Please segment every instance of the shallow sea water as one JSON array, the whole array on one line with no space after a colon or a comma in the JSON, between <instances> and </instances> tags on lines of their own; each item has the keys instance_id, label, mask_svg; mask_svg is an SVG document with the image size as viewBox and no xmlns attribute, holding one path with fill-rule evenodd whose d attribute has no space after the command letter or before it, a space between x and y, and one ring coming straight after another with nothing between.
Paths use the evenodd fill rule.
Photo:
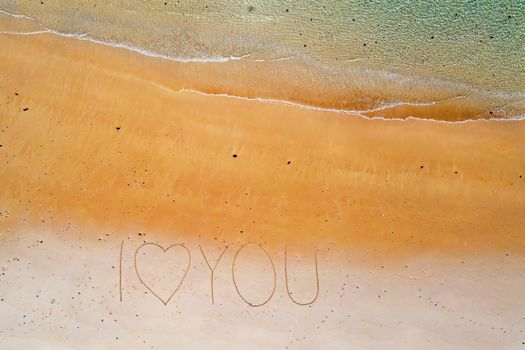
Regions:
<instances>
[{"instance_id":1,"label":"shallow sea water","mask_svg":"<svg viewBox=\"0 0 525 350\"><path fill-rule=\"evenodd\" d=\"M433 103L450 98L472 98L482 112L474 112L464 118L522 118L525 114L525 1L360 1L356 0L288 1L233 0L211 1L165 0L153 2L135 1L65 0L30 1L2 0L0 9L8 13L27 16L50 30L66 34L72 34L145 53L184 61L273 60L294 60L299 65L306 65L307 84L332 84L349 93L347 98L336 97L330 107L342 109L371 109L405 103Z\"/></svg>"},{"instance_id":2,"label":"shallow sea water","mask_svg":"<svg viewBox=\"0 0 525 350\"><path fill-rule=\"evenodd\" d=\"M32 17L49 28L66 33L84 33L102 40L134 46L173 57L186 58L240 57L247 55L262 59L301 55L310 57L331 67L356 67L467 84L481 90L513 92L523 92L525 85L525 1L360 1L356 0L286 1L235 0L211 1L166 0L153 2L135 1L67 0L27 1L1 0L0 9Z\"/></svg>"}]
</instances>

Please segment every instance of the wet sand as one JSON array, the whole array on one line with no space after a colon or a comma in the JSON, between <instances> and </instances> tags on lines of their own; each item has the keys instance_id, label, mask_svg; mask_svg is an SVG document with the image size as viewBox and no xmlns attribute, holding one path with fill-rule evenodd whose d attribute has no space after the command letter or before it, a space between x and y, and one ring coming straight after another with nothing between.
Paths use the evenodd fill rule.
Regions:
<instances>
[{"instance_id":1,"label":"wet sand","mask_svg":"<svg viewBox=\"0 0 525 350\"><path fill-rule=\"evenodd\" d=\"M287 72L290 62L179 63L143 56L125 50L50 34L30 35L0 34L0 193L2 269L8 273L1 290L7 346L64 345L70 347L165 346L175 338L186 348L211 345L217 348L316 348L329 342L335 348L347 348L349 343L359 348L409 347L490 349L501 344L511 349L523 335L523 321L517 311L524 306L518 292L523 289L525 206L525 121L483 121L451 123L422 120L370 120L356 114L309 109L295 105L212 94L229 94L236 78L256 71ZM165 248L174 243L184 243L191 250L192 264L179 295L165 307L145 289L133 273L133 251L144 241L158 242ZM269 304L253 310L240 299L231 285L231 266L234 252L247 242L260 243L274 257L278 275L276 296ZM298 263L309 275L297 282L305 295L312 295L312 250L318 248L322 294L312 308L294 305L284 291L282 255L285 244L297 255ZM245 284L254 286L249 297L263 300L272 276L264 257L256 248L252 259L245 258ZM209 299L209 271L198 251L198 244L216 253L217 247L230 246L217 278L218 298L223 306L203 306ZM124 241L124 297L130 304L121 304L118 295L119 245ZM262 80L254 80L243 96L256 97ZM34 290L33 277L44 287ZM98 341L88 335L103 331ZM260 286L253 281L270 277Z\"/></svg>"},{"instance_id":2,"label":"wet sand","mask_svg":"<svg viewBox=\"0 0 525 350\"><path fill-rule=\"evenodd\" d=\"M453 124L416 120L401 121L369 120L356 116L304 109L294 106L177 90L147 76L157 63L153 59L146 72L142 68L146 59L122 50L45 34L25 37L4 36L2 42L2 151L5 164L1 172L4 202L11 215L5 219L6 225L62 225L71 221L118 230L147 230L168 235L172 232L186 232L191 236L199 234L226 240L254 238L280 242L291 238L316 242L327 235L336 244L347 243L394 254L399 251L422 252L428 248L454 252L469 251L524 252L521 228L525 223L524 208L525 143L522 138L525 121L485 121Z\"/></svg>"}]
</instances>

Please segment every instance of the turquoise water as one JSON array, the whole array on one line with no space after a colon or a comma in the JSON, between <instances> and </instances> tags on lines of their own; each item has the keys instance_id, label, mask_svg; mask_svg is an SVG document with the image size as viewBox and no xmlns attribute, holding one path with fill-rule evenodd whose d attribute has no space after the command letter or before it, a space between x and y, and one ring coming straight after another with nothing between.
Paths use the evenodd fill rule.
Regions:
<instances>
[{"instance_id":1,"label":"turquoise water","mask_svg":"<svg viewBox=\"0 0 525 350\"><path fill-rule=\"evenodd\" d=\"M380 67L388 71L392 70L462 82L493 90L523 90L525 86L525 1L432 1L334 1L328 6L326 19L329 27L337 28L334 41L341 44L334 52L344 60L353 56L365 58L371 67ZM355 41L363 45L352 45Z\"/></svg>"},{"instance_id":2,"label":"turquoise water","mask_svg":"<svg viewBox=\"0 0 525 350\"><path fill-rule=\"evenodd\" d=\"M322 60L330 60L339 64L357 64L383 71L422 76L464 83L489 90L523 91L525 87L525 1L452 1L448 0L412 1L387 1L325 0L321 1L253 1L252 13L236 17L240 23L249 22L250 16L267 20L245 26L247 30L253 28L256 36L275 38L275 42L312 55ZM245 1L227 1L230 6L217 11L227 14L247 5Z\"/></svg>"},{"instance_id":3,"label":"turquoise water","mask_svg":"<svg viewBox=\"0 0 525 350\"><path fill-rule=\"evenodd\" d=\"M131 45L175 57L201 58L252 55L256 57L278 57L289 55L305 55L332 67L357 67L401 74L403 76L429 78L464 84L483 90L502 92L525 92L525 1L405 1L310 0L306 1L243 0L209 1L164 1L48 0L43 3L31 1L0 0L0 9L33 17L48 27L65 33L86 33L100 39Z\"/></svg>"}]
</instances>

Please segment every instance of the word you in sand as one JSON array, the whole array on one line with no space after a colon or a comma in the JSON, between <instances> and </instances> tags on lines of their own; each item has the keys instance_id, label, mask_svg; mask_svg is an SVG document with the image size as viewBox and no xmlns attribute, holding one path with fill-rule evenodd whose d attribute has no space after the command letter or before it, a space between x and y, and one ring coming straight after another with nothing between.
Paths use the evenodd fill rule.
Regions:
<instances>
[{"instance_id":1,"label":"word you in sand","mask_svg":"<svg viewBox=\"0 0 525 350\"><path fill-rule=\"evenodd\" d=\"M189 249L183 244L173 244L165 247L157 243L150 242L146 242L137 247L134 253L134 257L133 262L136 275L141 284L155 297L165 305L167 305L180 289L184 282L191 267L192 255ZM231 270L232 282L239 297L247 304L252 307L259 307L268 303L275 294L277 282L277 272L273 259L261 243L246 243L237 249L234 255L231 265ZM273 286L270 294L262 302L254 302L249 300L239 289L239 281L236 275L236 269L239 264L238 257L242 250L250 245L254 245L260 249L264 253L267 258L267 263L271 268L273 275ZM152 280L158 277L148 278L147 274L143 271L149 267L155 268L152 262L140 260L139 257L145 255L144 250L148 250L154 257L162 259L169 252L176 253L182 261L182 273L172 287L168 296L161 296ZM318 299L320 290L319 276L317 254L317 249L314 249L314 255L316 290L315 294L310 300L304 301L300 301L294 298L289 286L289 276L287 260L287 249L285 245L284 250L284 271L286 292L291 301L297 305L306 306L312 304ZM199 245L200 252L210 272L211 300L212 304L215 304L214 288L214 273L229 246L224 247L212 266L209 257L205 253L201 246ZM120 245L119 268L119 287L120 301L122 301L122 255L124 241Z\"/></svg>"}]
</instances>

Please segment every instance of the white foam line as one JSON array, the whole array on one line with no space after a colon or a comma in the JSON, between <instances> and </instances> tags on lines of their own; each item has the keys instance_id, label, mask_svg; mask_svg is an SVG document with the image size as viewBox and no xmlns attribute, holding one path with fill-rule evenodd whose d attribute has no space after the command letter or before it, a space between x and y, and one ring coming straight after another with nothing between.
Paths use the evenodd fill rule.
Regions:
<instances>
[{"instance_id":1,"label":"white foam line","mask_svg":"<svg viewBox=\"0 0 525 350\"><path fill-rule=\"evenodd\" d=\"M470 119L459 121L453 121L439 120L427 118L419 118L411 116L404 118L387 118L378 116L370 117L362 114L362 113L378 111L402 105L433 105L447 100L416 103L404 102L394 103L368 110L346 110L314 106L283 100L272 99L257 97L253 98L227 94L223 93L208 93L196 90L186 89L175 90L160 84L155 83L160 88L173 93L190 92L208 96L224 97L237 99L292 106L308 110L327 112L358 116L368 120L399 121L413 120L452 124L473 122L496 121L518 121L525 120L525 115L506 118L488 118ZM131 46L126 44L103 41L89 36L85 33L80 34L59 32L48 28L33 18L25 15L15 14L0 9L0 13L2 13L16 18L27 19L32 21L46 30L41 31L25 32L0 32L0 34L15 35L29 35L52 34L64 37L88 41L98 44L112 47L125 49L145 56L159 58L179 62L227 62L233 60L241 60L253 54L248 54L237 57L205 58L175 58ZM273 60L279 60L292 59L294 56L279 58ZM449 99L458 98L462 98L466 96L456 96ZM264 60L253 60L256 61L266 61Z\"/></svg>"},{"instance_id":2,"label":"white foam line","mask_svg":"<svg viewBox=\"0 0 525 350\"><path fill-rule=\"evenodd\" d=\"M207 96L222 97L232 98L236 99L276 104L285 105L311 110L327 112L333 112L337 113L344 114L360 115L359 111L348 110L344 110L331 108L326 108L298 103L290 101L267 98L257 97L247 97L222 93L208 93L197 90L184 88L176 91L177 92L187 92L194 93ZM361 115L364 118L371 119L371 118ZM394 118L389 119L394 121Z\"/></svg>"},{"instance_id":3,"label":"white foam line","mask_svg":"<svg viewBox=\"0 0 525 350\"><path fill-rule=\"evenodd\" d=\"M104 41L94 38L84 33L81 37L73 36L75 38L111 47L125 49L144 56L163 59L166 60L184 63L221 63L225 62L241 60L251 55L252 54L248 54L236 57L237 56L225 57L187 58L177 58L157 53L147 50L139 48L123 43L119 43ZM52 31L55 34L60 35L67 36L69 35L60 32Z\"/></svg>"},{"instance_id":4,"label":"white foam line","mask_svg":"<svg viewBox=\"0 0 525 350\"><path fill-rule=\"evenodd\" d=\"M271 59L254 59L251 61L258 62L270 62L281 61L293 59L296 57L294 56L285 56L287 57L283 57Z\"/></svg>"},{"instance_id":5,"label":"white foam line","mask_svg":"<svg viewBox=\"0 0 525 350\"><path fill-rule=\"evenodd\" d=\"M345 110L330 108L318 107L289 101L257 97L253 98L227 94L225 93L208 93L197 90L187 89L173 90L163 86L164 89L170 90L175 93L186 92L194 93L207 96L224 97L244 100L275 104L292 106L308 110L327 112L357 116L369 120L396 121L416 120L420 121L453 124L472 122L497 121L518 121L525 120L525 115L508 118L488 118L470 119L459 121L451 121L431 119L413 117L411 116L404 118L387 118L378 116L370 117L362 114L362 111L354 110Z\"/></svg>"},{"instance_id":6,"label":"white foam line","mask_svg":"<svg viewBox=\"0 0 525 350\"><path fill-rule=\"evenodd\" d=\"M35 35L40 34L49 33L49 31L42 31L24 32L18 32L4 31L0 31L0 34L13 35Z\"/></svg>"},{"instance_id":7,"label":"white foam line","mask_svg":"<svg viewBox=\"0 0 525 350\"><path fill-rule=\"evenodd\" d=\"M17 18L29 19L35 22L37 21L33 18L28 16L18 14L14 14L0 9L0 13L1 13Z\"/></svg>"},{"instance_id":8,"label":"white foam line","mask_svg":"<svg viewBox=\"0 0 525 350\"><path fill-rule=\"evenodd\" d=\"M370 109L366 110L364 110L358 111L362 113L375 112L385 110L402 106L431 106L455 99L460 99L468 97L463 95L457 95L459 96L448 97L450 98L445 98L441 100L437 100L428 102L394 102L386 104L385 105Z\"/></svg>"},{"instance_id":9,"label":"white foam line","mask_svg":"<svg viewBox=\"0 0 525 350\"><path fill-rule=\"evenodd\" d=\"M31 20L46 30L42 31L34 32L5 32L1 34L25 35L33 34L36 35L49 33L69 38L73 38L88 41L107 46L125 49L145 56L185 63L191 62L202 63L213 62L217 63L241 60L248 57L253 54L248 54L240 56L222 57L183 58L177 58L157 53L127 44L101 40L93 37L85 33L66 33L54 30L47 27L40 23L34 18L24 15L14 14L1 9L0 12L1 13L18 18Z\"/></svg>"}]
</instances>

